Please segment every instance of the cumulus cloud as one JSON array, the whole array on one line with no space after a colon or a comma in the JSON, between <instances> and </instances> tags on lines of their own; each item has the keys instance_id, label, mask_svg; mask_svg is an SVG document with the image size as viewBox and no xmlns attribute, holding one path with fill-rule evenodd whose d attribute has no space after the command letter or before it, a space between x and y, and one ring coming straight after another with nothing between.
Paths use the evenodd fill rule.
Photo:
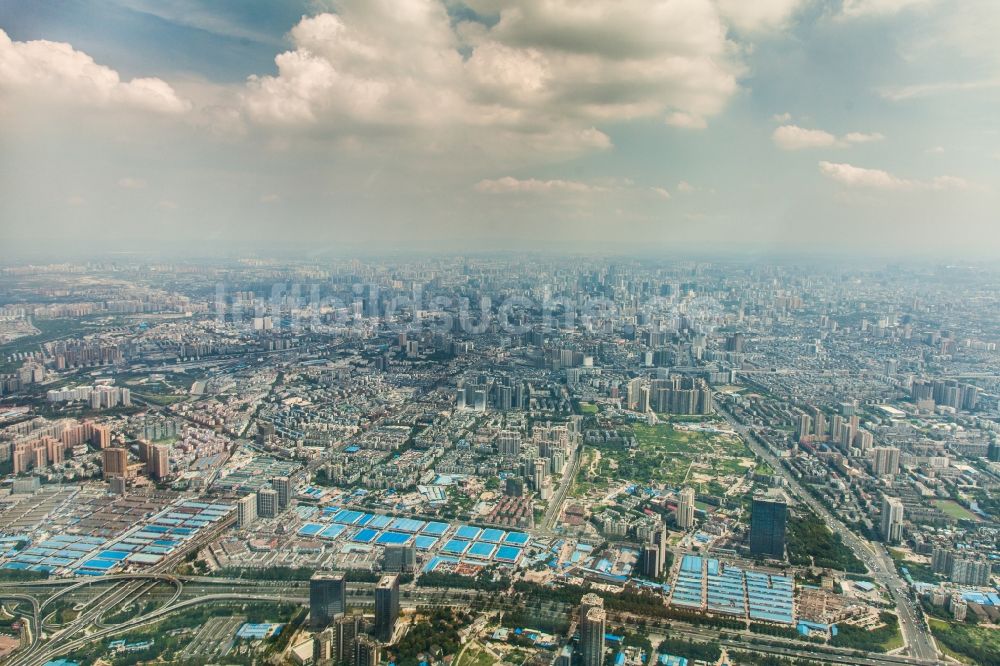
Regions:
<instances>
[{"instance_id":1,"label":"cumulus cloud","mask_svg":"<svg viewBox=\"0 0 1000 666\"><path fill-rule=\"evenodd\" d=\"M851 18L886 15L892 15L904 10L930 4L936 0L843 0L842 7L842 15Z\"/></svg>"},{"instance_id":2,"label":"cumulus cloud","mask_svg":"<svg viewBox=\"0 0 1000 666\"><path fill-rule=\"evenodd\" d=\"M804 4L804 0L716 0L720 12L727 21L735 28L740 31L750 33L781 28L786 26L796 11Z\"/></svg>"},{"instance_id":3,"label":"cumulus cloud","mask_svg":"<svg viewBox=\"0 0 1000 666\"><path fill-rule=\"evenodd\" d=\"M785 150L798 150L814 148L837 147L845 147L852 144L865 143L882 140L884 136L878 133L871 133L851 132L839 137L829 132L823 130L803 128L795 125L782 125L774 130L772 138L776 145Z\"/></svg>"},{"instance_id":4,"label":"cumulus cloud","mask_svg":"<svg viewBox=\"0 0 1000 666\"><path fill-rule=\"evenodd\" d=\"M688 129L703 129L707 127L707 123L703 117L683 112L674 112L667 116L665 122L669 125L676 127Z\"/></svg>"},{"instance_id":5,"label":"cumulus cloud","mask_svg":"<svg viewBox=\"0 0 1000 666\"><path fill-rule=\"evenodd\" d=\"M265 125L363 133L376 129L428 134L448 128L449 136L501 145L520 140L533 145L555 143L566 153L590 151L610 145L610 139L596 128L600 123L661 116L674 125L703 128L709 118L719 113L736 90L741 65L718 12L710 0L624 0L616 4L574 0L466 1L473 10L496 21L453 23L442 0L334 0L334 12L305 18L289 32L294 48L275 57L278 75L251 77L243 94L243 106L250 120Z\"/></svg>"},{"instance_id":6,"label":"cumulus cloud","mask_svg":"<svg viewBox=\"0 0 1000 666\"><path fill-rule=\"evenodd\" d=\"M178 96L170 85L158 78L137 78L124 82L115 70L96 63L90 56L66 43L39 40L23 42L12 41L5 31L0 30L0 96L10 101L38 100L44 103L56 102L64 105L135 109L165 114L178 114L190 110L191 104Z\"/></svg>"},{"instance_id":7,"label":"cumulus cloud","mask_svg":"<svg viewBox=\"0 0 1000 666\"><path fill-rule=\"evenodd\" d=\"M597 191L607 191L606 187L592 185L578 181L562 180L556 179L552 180L520 179L508 176L497 179L485 179L478 182L475 186L476 191L489 194L527 193L536 194L559 193L589 193Z\"/></svg>"},{"instance_id":8,"label":"cumulus cloud","mask_svg":"<svg viewBox=\"0 0 1000 666\"><path fill-rule=\"evenodd\" d=\"M671 194L667 189L660 187L652 187L650 189L653 194L662 199L671 199Z\"/></svg>"},{"instance_id":9,"label":"cumulus cloud","mask_svg":"<svg viewBox=\"0 0 1000 666\"><path fill-rule=\"evenodd\" d=\"M880 92L882 97L891 101L902 101L910 99L933 96L943 94L972 92L1000 87L1000 78L991 78L968 81L929 83L884 88Z\"/></svg>"},{"instance_id":10,"label":"cumulus cloud","mask_svg":"<svg viewBox=\"0 0 1000 666\"><path fill-rule=\"evenodd\" d=\"M860 167L845 163L833 163L826 161L820 161L819 166L820 172L825 176L846 186L882 190L908 191L917 190L962 190L977 189L973 184L962 178L951 176L938 176L929 181L925 181L903 178L890 173L884 170Z\"/></svg>"}]
</instances>

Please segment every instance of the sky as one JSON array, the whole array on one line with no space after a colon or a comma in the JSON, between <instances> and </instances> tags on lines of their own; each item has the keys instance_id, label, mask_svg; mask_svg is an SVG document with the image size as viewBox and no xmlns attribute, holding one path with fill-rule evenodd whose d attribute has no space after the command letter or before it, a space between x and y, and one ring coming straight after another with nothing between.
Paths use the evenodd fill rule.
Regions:
<instances>
[{"instance_id":1,"label":"sky","mask_svg":"<svg viewBox=\"0 0 1000 666\"><path fill-rule=\"evenodd\" d=\"M212 252L285 250L309 256L405 249L452 251L530 250L670 254L711 251L807 255L995 257L1000 251L1000 4L994 0L431 0L0 0L0 245L7 253L159 250Z\"/></svg>"}]
</instances>

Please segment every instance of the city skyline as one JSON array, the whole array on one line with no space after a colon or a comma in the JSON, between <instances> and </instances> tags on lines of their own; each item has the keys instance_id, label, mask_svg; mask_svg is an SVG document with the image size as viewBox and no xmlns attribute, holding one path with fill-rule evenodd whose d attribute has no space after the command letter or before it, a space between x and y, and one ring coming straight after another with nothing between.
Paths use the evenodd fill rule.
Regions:
<instances>
[{"instance_id":1,"label":"city skyline","mask_svg":"<svg viewBox=\"0 0 1000 666\"><path fill-rule=\"evenodd\" d=\"M768 1L748 5L720 0L608 3L454 1L229 3L78 2L5 4L0 12L0 240L10 253L170 250L179 253L276 249L318 256L378 250L618 252L963 257L996 256L1000 140L993 113L1000 98L1000 58L990 44L1000 13L990 2L947 3L933 0Z\"/></svg>"}]
</instances>

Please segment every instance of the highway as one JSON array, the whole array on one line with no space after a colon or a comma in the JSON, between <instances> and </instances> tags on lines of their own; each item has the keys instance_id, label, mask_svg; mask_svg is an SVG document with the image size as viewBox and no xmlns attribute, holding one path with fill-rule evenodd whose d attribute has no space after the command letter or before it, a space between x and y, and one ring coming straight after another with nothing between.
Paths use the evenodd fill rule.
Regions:
<instances>
[{"instance_id":1,"label":"highway","mask_svg":"<svg viewBox=\"0 0 1000 666\"><path fill-rule=\"evenodd\" d=\"M201 604L225 601L265 601L307 604L308 600L302 581L248 581L198 576L186 578L186 585L177 580L179 586L171 600L149 613L114 626L98 626L96 631L73 639L70 631L54 633L43 645L36 643L33 650L26 650L10 663L19 666L37 666L76 647L158 621L168 615ZM837 664L856 664L864 666L930 666L937 662L896 655L863 654L844 648L817 647L790 639L758 635L746 632L689 626L677 621L660 620L660 627L669 622L670 630L662 629L664 633L707 642L715 641L730 648L781 656L790 656ZM439 588L416 588L408 591L401 601L404 606L467 607L485 606L489 610L520 605L516 599L490 595L478 599L474 590L464 590L458 595L455 590ZM88 626L97 622L104 613L125 597L137 591L131 585L144 586L163 581L166 576L154 574L145 576L122 576L111 582L120 586L100 591L95 598L96 605L86 611ZM374 599L368 584L356 584L349 590L348 601L352 607L373 606ZM649 629L657 626L656 621L624 613L613 613L615 624L638 627L642 623ZM23 597L38 608L37 602L25 595L6 595ZM721 633L730 636L739 635L739 639L720 639ZM184 594L195 594L193 598L180 598L182 589ZM750 643L765 640L768 644Z\"/></svg>"},{"instance_id":2,"label":"highway","mask_svg":"<svg viewBox=\"0 0 1000 666\"><path fill-rule=\"evenodd\" d=\"M48 654L50 646L57 646L58 652L64 652L70 638L98 622L102 616L136 593L149 580L149 576L127 575L95 578L90 581L75 581L69 589L78 589L88 584L112 581L112 586L98 594L73 621L46 636L44 643L40 636L27 648L15 654L9 662L10 666L36 663L35 654ZM190 552L199 549L215 538L235 521L235 511L228 517L205 529L150 568L146 573L156 576L170 570ZM62 590L39 606L34 624L40 631L42 618L40 614L44 606L68 590ZM183 586L178 582L178 595ZM91 634L84 641L89 642ZM50 659L43 659L40 664Z\"/></svg>"},{"instance_id":3,"label":"highway","mask_svg":"<svg viewBox=\"0 0 1000 666\"><path fill-rule=\"evenodd\" d=\"M541 535L547 537L552 535L555 522L558 518L564 501L579 471L582 459L582 444L574 448L568 463L569 473L564 475L555 494L551 499L543 519L542 524L536 531Z\"/></svg>"},{"instance_id":4,"label":"highway","mask_svg":"<svg viewBox=\"0 0 1000 666\"><path fill-rule=\"evenodd\" d=\"M784 478L787 486L797 498L813 510L829 528L840 535L844 542L869 569L876 580L889 590L896 604L901 629L907 650L920 660L932 662L937 659L937 650L928 627L917 613L915 605L887 552L880 544L872 544L858 536L825 508L813 495L809 493L756 435L718 404L716 409L745 440L750 448Z\"/></svg>"}]
</instances>

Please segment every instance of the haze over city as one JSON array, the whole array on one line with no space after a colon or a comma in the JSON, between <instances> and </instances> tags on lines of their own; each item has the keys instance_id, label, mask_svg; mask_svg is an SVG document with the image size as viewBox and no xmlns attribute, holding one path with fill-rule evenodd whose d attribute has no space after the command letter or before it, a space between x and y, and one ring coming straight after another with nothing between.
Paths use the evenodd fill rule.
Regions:
<instances>
[{"instance_id":1,"label":"haze over city","mask_svg":"<svg viewBox=\"0 0 1000 666\"><path fill-rule=\"evenodd\" d=\"M723 250L747 253L992 256L998 248L1000 145L995 113L1000 104L1000 8L989 0L813 0L694 0L606 2L457 0L233 2L70 1L2 3L0 16L0 241L11 251L70 251L279 247L318 253L381 249Z\"/></svg>"}]
</instances>

